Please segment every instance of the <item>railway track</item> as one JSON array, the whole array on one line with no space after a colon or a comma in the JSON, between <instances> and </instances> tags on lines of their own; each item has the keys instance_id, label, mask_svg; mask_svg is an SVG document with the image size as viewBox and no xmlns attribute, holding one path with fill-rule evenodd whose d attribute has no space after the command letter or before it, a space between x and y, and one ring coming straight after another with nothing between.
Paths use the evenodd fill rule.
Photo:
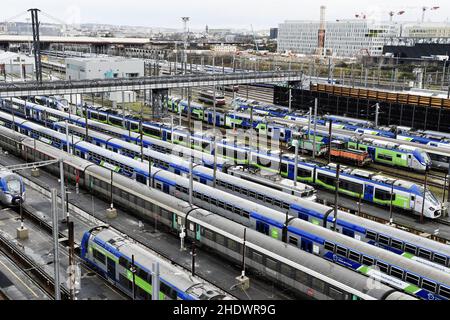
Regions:
<instances>
[{"instance_id":1,"label":"railway track","mask_svg":"<svg viewBox=\"0 0 450 320\"><path fill-rule=\"evenodd\" d=\"M51 297L55 298L54 293L55 287L54 278L45 271L42 266L41 266L36 263L21 250L22 249L4 236L5 235L0 234L0 251L10 259L18 266L36 283ZM70 296L70 293L67 288L61 286L61 300L68 300Z\"/></svg>"},{"instance_id":2,"label":"railway track","mask_svg":"<svg viewBox=\"0 0 450 320\"><path fill-rule=\"evenodd\" d=\"M149 247L144 244L131 234L128 234L126 230L117 226L112 227L109 222L98 217L93 216L75 204L71 203L69 199L69 210L74 211L78 213L83 213L83 216L87 217L92 220L99 221L105 225L109 225L113 229L114 229L123 234L126 234L128 238L129 238L140 245L151 250L164 259L168 260L173 265L175 265L190 273L192 271L181 264L176 262L167 254L155 251L155 249ZM42 226L43 229L48 233L52 234L52 226L47 222L28 210L23 210L23 215L34 221L36 223ZM49 197L51 193L50 188L41 184L37 184L36 182L32 182L25 178L24 177L24 181L28 184L33 184L39 186L40 190L39 190L44 196ZM62 241L59 243L68 246L68 241L67 237L63 232L59 232L59 236ZM107 279L100 275L94 270L83 263L83 267L99 275L103 279L105 280L105 283L109 285L109 283ZM237 299L238 298L227 289L229 288L219 288L223 291ZM202 279L205 282L212 283L197 273L196 274L197 277ZM115 287L113 289L120 291L126 296L121 290ZM76 243L76 248L80 244ZM97 223L98 226L101 223ZM80 253L77 250L76 253Z\"/></svg>"}]
</instances>

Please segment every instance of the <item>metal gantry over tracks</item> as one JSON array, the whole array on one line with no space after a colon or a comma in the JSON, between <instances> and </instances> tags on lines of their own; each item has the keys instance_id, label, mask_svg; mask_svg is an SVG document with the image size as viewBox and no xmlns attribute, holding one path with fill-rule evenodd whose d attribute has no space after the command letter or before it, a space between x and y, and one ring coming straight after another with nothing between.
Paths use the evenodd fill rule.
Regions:
<instances>
[{"instance_id":1,"label":"metal gantry over tracks","mask_svg":"<svg viewBox=\"0 0 450 320\"><path fill-rule=\"evenodd\" d=\"M122 91L178 88L227 85L251 84L281 82L300 82L302 79L302 73L297 71L270 71L266 72L248 72L225 74L194 74L150 77L131 78L103 79L68 81L47 81L40 83L34 82L13 82L0 84L0 98L5 98L21 96L55 95L74 94L83 94Z\"/></svg>"}]
</instances>

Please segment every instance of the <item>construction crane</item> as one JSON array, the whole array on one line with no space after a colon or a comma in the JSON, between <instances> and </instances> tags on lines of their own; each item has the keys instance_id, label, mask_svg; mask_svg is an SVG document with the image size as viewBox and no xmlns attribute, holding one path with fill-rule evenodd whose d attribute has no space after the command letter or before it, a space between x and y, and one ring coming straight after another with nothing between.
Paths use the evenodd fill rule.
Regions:
<instances>
[{"instance_id":1,"label":"construction crane","mask_svg":"<svg viewBox=\"0 0 450 320\"><path fill-rule=\"evenodd\" d=\"M422 23L424 23L425 17L425 13L427 10L434 11L439 9L441 7L437 6L431 7L427 7L423 6L422 9Z\"/></svg>"},{"instance_id":2,"label":"construction crane","mask_svg":"<svg viewBox=\"0 0 450 320\"><path fill-rule=\"evenodd\" d=\"M398 12L391 11L388 13L390 18L389 19L390 22L394 21L393 20L394 15L402 15L406 12L403 10L402 11L398 11Z\"/></svg>"}]
</instances>

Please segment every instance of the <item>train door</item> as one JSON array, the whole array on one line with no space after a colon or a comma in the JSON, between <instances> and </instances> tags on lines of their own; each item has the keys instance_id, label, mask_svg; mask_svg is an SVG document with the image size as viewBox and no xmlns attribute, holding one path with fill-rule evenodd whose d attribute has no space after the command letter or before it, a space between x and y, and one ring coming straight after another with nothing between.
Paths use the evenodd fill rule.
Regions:
<instances>
[{"instance_id":1,"label":"train door","mask_svg":"<svg viewBox=\"0 0 450 320\"><path fill-rule=\"evenodd\" d=\"M309 253L312 253L313 251L313 245L312 241L304 238L302 238L301 241L301 249Z\"/></svg>"},{"instance_id":2,"label":"train door","mask_svg":"<svg viewBox=\"0 0 450 320\"><path fill-rule=\"evenodd\" d=\"M115 282L116 280L116 265L115 261L108 257L107 258L107 272L108 278L109 278Z\"/></svg>"},{"instance_id":3,"label":"train door","mask_svg":"<svg viewBox=\"0 0 450 320\"><path fill-rule=\"evenodd\" d=\"M412 156L413 155L409 154L407 156L407 163L409 168L413 168L413 161Z\"/></svg>"},{"instance_id":4,"label":"train door","mask_svg":"<svg viewBox=\"0 0 450 320\"><path fill-rule=\"evenodd\" d=\"M417 198L417 196L413 195L411 195L410 202L410 207L413 211L417 206L417 208L421 208L422 206L422 200L421 202L422 197Z\"/></svg>"},{"instance_id":5,"label":"train door","mask_svg":"<svg viewBox=\"0 0 450 320\"><path fill-rule=\"evenodd\" d=\"M208 112L208 121L207 119L208 124L213 124L213 120L212 117L213 119L213 114L210 112Z\"/></svg>"},{"instance_id":6,"label":"train door","mask_svg":"<svg viewBox=\"0 0 450 320\"><path fill-rule=\"evenodd\" d=\"M175 213L172 213L172 228L176 230L178 229L178 225L177 216Z\"/></svg>"},{"instance_id":7,"label":"train door","mask_svg":"<svg viewBox=\"0 0 450 320\"><path fill-rule=\"evenodd\" d=\"M364 190L364 199L368 201L373 201L374 189L375 188L371 185L366 184Z\"/></svg>"},{"instance_id":8,"label":"train door","mask_svg":"<svg viewBox=\"0 0 450 320\"><path fill-rule=\"evenodd\" d=\"M201 233L200 226L196 224L195 229L196 227L196 239L197 241L201 241Z\"/></svg>"},{"instance_id":9,"label":"train door","mask_svg":"<svg viewBox=\"0 0 450 320\"><path fill-rule=\"evenodd\" d=\"M368 149L367 150L371 158L371 159L375 161L376 159L376 148L372 147L368 147Z\"/></svg>"},{"instance_id":10,"label":"train door","mask_svg":"<svg viewBox=\"0 0 450 320\"><path fill-rule=\"evenodd\" d=\"M258 221L256 223L256 229L257 231L266 235L269 235L269 229L270 229L268 224Z\"/></svg>"}]
</instances>

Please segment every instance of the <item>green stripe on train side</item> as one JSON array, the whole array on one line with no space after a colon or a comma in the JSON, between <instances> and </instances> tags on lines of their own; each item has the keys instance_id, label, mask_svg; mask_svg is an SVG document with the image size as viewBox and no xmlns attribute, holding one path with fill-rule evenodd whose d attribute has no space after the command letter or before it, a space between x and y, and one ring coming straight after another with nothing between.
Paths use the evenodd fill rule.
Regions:
<instances>
[{"instance_id":1,"label":"green stripe on train side","mask_svg":"<svg viewBox=\"0 0 450 320\"><path fill-rule=\"evenodd\" d=\"M396 207L401 208L406 210L411 209L410 200L410 198L396 194L395 193L395 198L392 203L394 207ZM373 201L374 203L382 205L389 206L390 204L390 200L383 200L377 199L374 195Z\"/></svg>"},{"instance_id":2,"label":"green stripe on train side","mask_svg":"<svg viewBox=\"0 0 450 320\"><path fill-rule=\"evenodd\" d=\"M136 275L134 281L136 285L149 294L152 295L152 285L151 285L146 281L137 276ZM132 282L133 280L133 275L131 271L127 270L126 271L128 280ZM164 300L165 296L160 290L159 295L159 300Z\"/></svg>"}]
</instances>

